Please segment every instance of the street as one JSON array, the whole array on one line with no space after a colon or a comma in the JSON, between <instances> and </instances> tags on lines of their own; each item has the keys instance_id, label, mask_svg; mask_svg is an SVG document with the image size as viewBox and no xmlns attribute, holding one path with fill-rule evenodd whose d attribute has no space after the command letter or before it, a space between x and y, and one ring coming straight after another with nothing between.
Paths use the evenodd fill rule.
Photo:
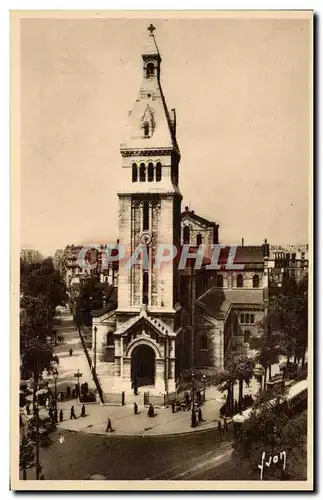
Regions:
<instances>
[{"instance_id":1,"label":"street","mask_svg":"<svg viewBox=\"0 0 323 500\"><path fill-rule=\"evenodd\" d=\"M170 479L187 480L191 479L196 471L202 474L208 470L210 466L214 467L230 460L231 446L229 442L231 434L220 436L217 430L190 434L186 436L162 436L156 437L134 436L126 437L93 435L62 430L55 432L52 436L52 443L47 447L41 448L40 457L43 467L45 479L52 480L80 480L89 475L101 474L110 480L139 480ZM30 470L28 474L28 479L33 479L34 471Z\"/></svg>"}]
</instances>

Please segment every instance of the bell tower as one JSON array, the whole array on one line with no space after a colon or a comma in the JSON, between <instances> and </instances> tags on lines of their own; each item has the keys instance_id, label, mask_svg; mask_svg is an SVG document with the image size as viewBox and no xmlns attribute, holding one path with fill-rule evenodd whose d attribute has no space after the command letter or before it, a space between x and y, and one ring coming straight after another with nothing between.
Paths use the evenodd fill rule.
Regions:
<instances>
[{"instance_id":1,"label":"bell tower","mask_svg":"<svg viewBox=\"0 0 323 500\"><path fill-rule=\"evenodd\" d=\"M118 288L118 314L130 316L137 315L144 309L150 316L169 317L175 313L174 307L178 299L178 274L173 261L159 267L155 265L158 245L180 245L180 218L182 197L178 186L180 153L176 138L176 115L173 109L169 112L161 85L161 58L154 35L155 27L151 24L148 29L149 33L142 54L142 82L134 105L128 117L126 141L121 146L122 168L127 174L123 189L118 192L119 204L119 243L128 248L128 256L135 253L139 248L143 249L135 264L127 267L120 264ZM145 266L140 257L147 257Z\"/></svg>"}]
</instances>

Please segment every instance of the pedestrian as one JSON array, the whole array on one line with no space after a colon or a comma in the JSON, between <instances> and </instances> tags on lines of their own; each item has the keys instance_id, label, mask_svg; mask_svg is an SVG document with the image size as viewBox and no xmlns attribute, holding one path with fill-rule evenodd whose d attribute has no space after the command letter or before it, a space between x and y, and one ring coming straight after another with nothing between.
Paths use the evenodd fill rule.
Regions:
<instances>
[{"instance_id":1,"label":"pedestrian","mask_svg":"<svg viewBox=\"0 0 323 500\"><path fill-rule=\"evenodd\" d=\"M58 423L58 413L57 409L55 409L54 414L54 423Z\"/></svg>"},{"instance_id":2,"label":"pedestrian","mask_svg":"<svg viewBox=\"0 0 323 500\"><path fill-rule=\"evenodd\" d=\"M72 405L70 413L70 419L75 419L77 418L75 414L74 406Z\"/></svg>"},{"instance_id":3,"label":"pedestrian","mask_svg":"<svg viewBox=\"0 0 323 500\"><path fill-rule=\"evenodd\" d=\"M60 422L63 422L63 418L64 420L63 415L63 410L61 409L59 414L59 418Z\"/></svg>"},{"instance_id":4,"label":"pedestrian","mask_svg":"<svg viewBox=\"0 0 323 500\"><path fill-rule=\"evenodd\" d=\"M239 410L238 409L238 404L236 400L234 402L234 414L237 414Z\"/></svg>"},{"instance_id":5,"label":"pedestrian","mask_svg":"<svg viewBox=\"0 0 323 500\"><path fill-rule=\"evenodd\" d=\"M66 395L67 399L70 399L71 393L71 389L69 385L68 384L66 391Z\"/></svg>"},{"instance_id":6,"label":"pedestrian","mask_svg":"<svg viewBox=\"0 0 323 500\"><path fill-rule=\"evenodd\" d=\"M175 404L173 401L171 405L172 409L172 413L175 413Z\"/></svg>"},{"instance_id":7,"label":"pedestrian","mask_svg":"<svg viewBox=\"0 0 323 500\"><path fill-rule=\"evenodd\" d=\"M85 406L83 403L81 411L81 417L85 417L86 415Z\"/></svg>"},{"instance_id":8,"label":"pedestrian","mask_svg":"<svg viewBox=\"0 0 323 500\"><path fill-rule=\"evenodd\" d=\"M154 412L154 408L152 404L150 404L148 411L148 415L149 417L153 417L155 413Z\"/></svg>"},{"instance_id":9,"label":"pedestrian","mask_svg":"<svg viewBox=\"0 0 323 500\"><path fill-rule=\"evenodd\" d=\"M69 354L71 357L73 353L73 349L71 347L69 350Z\"/></svg>"},{"instance_id":10,"label":"pedestrian","mask_svg":"<svg viewBox=\"0 0 323 500\"><path fill-rule=\"evenodd\" d=\"M106 432L113 432L111 420L112 419L108 418L106 430Z\"/></svg>"},{"instance_id":11,"label":"pedestrian","mask_svg":"<svg viewBox=\"0 0 323 500\"><path fill-rule=\"evenodd\" d=\"M227 417L224 417L224 432L228 432L228 428Z\"/></svg>"},{"instance_id":12,"label":"pedestrian","mask_svg":"<svg viewBox=\"0 0 323 500\"><path fill-rule=\"evenodd\" d=\"M203 418L202 411L200 407L198 410L198 420L199 422L203 422L204 421Z\"/></svg>"},{"instance_id":13,"label":"pedestrian","mask_svg":"<svg viewBox=\"0 0 323 500\"><path fill-rule=\"evenodd\" d=\"M221 435L222 433L222 425L220 420L218 420L218 430L220 433Z\"/></svg>"},{"instance_id":14,"label":"pedestrian","mask_svg":"<svg viewBox=\"0 0 323 500\"><path fill-rule=\"evenodd\" d=\"M136 402L134 404L134 414L137 415L138 413L138 406Z\"/></svg>"},{"instance_id":15,"label":"pedestrian","mask_svg":"<svg viewBox=\"0 0 323 500\"><path fill-rule=\"evenodd\" d=\"M191 415L191 427L195 428L197 424L196 417L196 413L193 408Z\"/></svg>"}]
</instances>

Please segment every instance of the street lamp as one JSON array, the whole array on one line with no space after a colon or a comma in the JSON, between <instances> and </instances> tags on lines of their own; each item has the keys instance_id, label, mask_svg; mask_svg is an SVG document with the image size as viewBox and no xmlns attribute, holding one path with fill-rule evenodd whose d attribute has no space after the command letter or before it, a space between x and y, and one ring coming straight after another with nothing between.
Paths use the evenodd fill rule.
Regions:
<instances>
[{"instance_id":1,"label":"street lamp","mask_svg":"<svg viewBox=\"0 0 323 500\"><path fill-rule=\"evenodd\" d=\"M194 371L191 372L192 384L192 398L194 404L194 400L195 386L195 377L196 375Z\"/></svg>"},{"instance_id":2,"label":"street lamp","mask_svg":"<svg viewBox=\"0 0 323 500\"><path fill-rule=\"evenodd\" d=\"M74 377L76 377L78 381L77 383L78 389L78 397L80 400L80 378L82 377L82 373L81 373L78 368L77 373L74 374Z\"/></svg>"},{"instance_id":3,"label":"street lamp","mask_svg":"<svg viewBox=\"0 0 323 500\"><path fill-rule=\"evenodd\" d=\"M260 389L262 389L262 378L264 374L265 370L263 366L259 364L256 364L253 371L255 377L256 377L260 384Z\"/></svg>"},{"instance_id":4,"label":"street lamp","mask_svg":"<svg viewBox=\"0 0 323 500\"><path fill-rule=\"evenodd\" d=\"M57 412L57 384L58 374L58 370L55 368L53 371L54 385L55 383L54 389L55 387L55 409Z\"/></svg>"},{"instance_id":5,"label":"street lamp","mask_svg":"<svg viewBox=\"0 0 323 500\"><path fill-rule=\"evenodd\" d=\"M206 391L205 387L206 389L206 382L207 378L205 374L203 374L202 377L202 381L204 389L204 402L206 398L205 397Z\"/></svg>"},{"instance_id":6,"label":"street lamp","mask_svg":"<svg viewBox=\"0 0 323 500\"><path fill-rule=\"evenodd\" d=\"M93 358L93 370L95 374L96 372L96 360L97 352L96 354L97 346L97 328L98 327L94 326L94 341Z\"/></svg>"}]
</instances>

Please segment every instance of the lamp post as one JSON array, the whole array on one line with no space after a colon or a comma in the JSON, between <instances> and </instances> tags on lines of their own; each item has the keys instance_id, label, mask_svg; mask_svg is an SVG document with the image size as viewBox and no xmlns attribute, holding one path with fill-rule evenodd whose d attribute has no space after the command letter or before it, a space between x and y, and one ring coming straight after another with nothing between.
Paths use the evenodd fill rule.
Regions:
<instances>
[{"instance_id":1,"label":"lamp post","mask_svg":"<svg viewBox=\"0 0 323 500\"><path fill-rule=\"evenodd\" d=\"M54 395L55 393L55 411L57 411L57 384L58 374L58 370L55 368L53 371L54 384L55 384L54 388L55 392Z\"/></svg>"},{"instance_id":2,"label":"lamp post","mask_svg":"<svg viewBox=\"0 0 323 500\"><path fill-rule=\"evenodd\" d=\"M260 391L262 388L262 381L265 370L263 366L259 364L256 364L253 371L254 375L260 384Z\"/></svg>"},{"instance_id":3,"label":"lamp post","mask_svg":"<svg viewBox=\"0 0 323 500\"><path fill-rule=\"evenodd\" d=\"M202 380L204 391L204 402L206 399L205 395L206 393L206 380L207 378L205 374L202 375Z\"/></svg>"},{"instance_id":4,"label":"lamp post","mask_svg":"<svg viewBox=\"0 0 323 500\"><path fill-rule=\"evenodd\" d=\"M97 346L97 328L98 327L94 326L94 338L93 361L93 370L95 374L96 372L96 368Z\"/></svg>"},{"instance_id":5,"label":"lamp post","mask_svg":"<svg viewBox=\"0 0 323 500\"><path fill-rule=\"evenodd\" d=\"M75 378L76 376L78 383L77 381L78 391L78 397L80 400L80 378L82 377L82 373L81 373L78 368L76 375L75 373L74 376Z\"/></svg>"},{"instance_id":6,"label":"lamp post","mask_svg":"<svg viewBox=\"0 0 323 500\"><path fill-rule=\"evenodd\" d=\"M192 384L192 400L194 404L195 397L194 399L195 391L195 376L196 376L194 371L191 372Z\"/></svg>"}]
</instances>

